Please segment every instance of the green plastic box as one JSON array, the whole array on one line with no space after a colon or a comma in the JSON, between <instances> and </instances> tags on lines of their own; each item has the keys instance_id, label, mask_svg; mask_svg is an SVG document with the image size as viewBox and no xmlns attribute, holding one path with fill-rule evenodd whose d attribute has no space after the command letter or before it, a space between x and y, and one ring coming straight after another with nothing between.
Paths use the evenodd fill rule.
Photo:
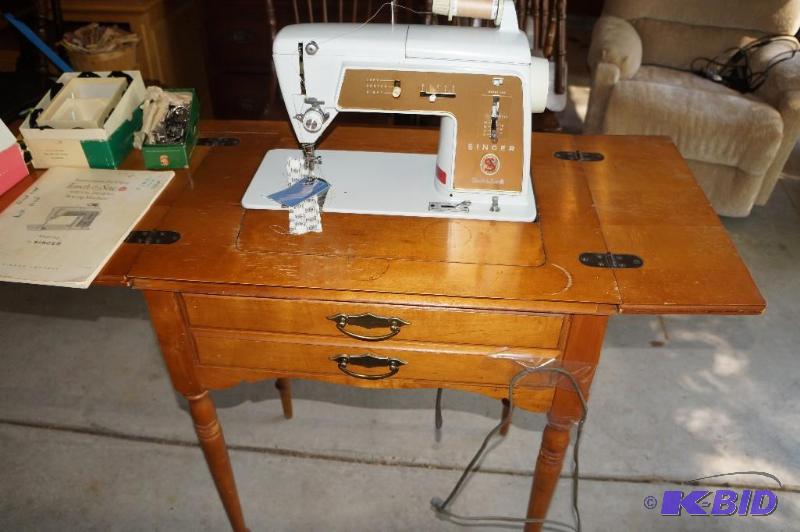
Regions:
<instances>
[{"instance_id":1,"label":"green plastic box","mask_svg":"<svg viewBox=\"0 0 800 532\"><path fill-rule=\"evenodd\" d=\"M189 122L184 142L177 144L143 144L142 151L145 169L188 168L192 152L197 142L199 115L199 103L194 89L177 89L164 89L168 92L184 93L188 92L192 94Z\"/></svg>"}]
</instances>

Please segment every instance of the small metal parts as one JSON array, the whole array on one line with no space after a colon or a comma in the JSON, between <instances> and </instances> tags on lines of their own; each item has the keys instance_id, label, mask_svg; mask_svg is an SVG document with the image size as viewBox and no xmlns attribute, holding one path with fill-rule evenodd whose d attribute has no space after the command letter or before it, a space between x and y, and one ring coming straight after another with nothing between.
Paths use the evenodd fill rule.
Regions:
<instances>
[{"instance_id":1,"label":"small metal parts","mask_svg":"<svg viewBox=\"0 0 800 532\"><path fill-rule=\"evenodd\" d=\"M459 203L437 202L429 202L428 210L438 212L461 212L468 213L472 202L468 200L466 200Z\"/></svg>"},{"instance_id":2,"label":"small metal parts","mask_svg":"<svg viewBox=\"0 0 800 532\"><path fill-rule=\"evenodd\" d=\"M303 153L303 168L306 178L313 178L314 171L317 165L321 164L321 156L316 155L315 144L313 143L306 144L302 144L301 146Z\"/></svg>"},{"instance_id":3,"label":"small metal parts","mask_svg":"<svg viewBox=\"0 0 800 532\"><path fill-rule=\"evenodd\" d=\"M192 99L192 92L166 91L156 85L146 88L146 96L142 106L143 112L141 131L134 133L134 146L140 148L145 144L179 144L185 141L190 126Z\"/></svg>"},{"instance_id":4,"label":"small metal parts","mask_svg":"<svg viewBox=\"0 0 800 532\"><path fill-rule=\"evenodd\" d=\"M189 123L190 115L190 104L186 105L170 103L166 113L162 122L153 129L150 135L150 141L154 144L178 144L184 141Z\"/></svg>"},{"instance_id":5,"label":"small metal parts","mask_svg":"<svg viewBox=\"0 0 800 532\"><path fill-rule=\"evenodd\" d=\"M319 45L314 40L308 42L305 46L305 53L309 55L314 55L318 52L319 48Z\"/></svg>"},{"instance_id":6,"label":"small metal parts","mask_svg":"<svg viewBox=\"0 0 800 532\"><path fill-rule=\"evenodd\" d=\"M499 197L497 196L493 196L492 199L492 203L490 208L490 212L500 212L499 201Z\"/></svg>"}]
</instances>

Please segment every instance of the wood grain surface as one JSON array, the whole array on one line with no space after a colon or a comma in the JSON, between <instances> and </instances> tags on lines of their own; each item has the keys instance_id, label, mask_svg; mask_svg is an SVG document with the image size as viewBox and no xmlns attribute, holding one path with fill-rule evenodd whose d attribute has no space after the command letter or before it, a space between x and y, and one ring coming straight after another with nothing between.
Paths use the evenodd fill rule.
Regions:
<instances>
[{"instance_id":1,"label":"wood grain surface","mask_svg":"<svg viewBox=\"0 0 800 532\"><path fill-rule=\"evenodd\" d=\"M280 122L208 121L201 123L202 136L235 136L241 143L234 147L196 147L190 170L181 170L136 228L180 231L183 239L172 246L123 245L105 267L95 284L132 284L139 287L213 292L232 285L251 295L267 295L281 289L323 289L333 298L376 298L389 302L426 299L461 300L464 307L506 307L518 310L614 311L636 313L760 313L766 305L726 232L678 152L668 139L649 137L586 137L535 133L533 143L533 178L540 215L538 223L522 225L494 243L479 242L498 228L490 222L448 223L433 229L435 246L413 250L413 236L426 233L418 219L405 220L414 230L397 247L397 257L391 257L392 245L378 242L352 243L363 221L358 216L326 215L326 233L313 237L292 237L264 230L280 221L275 213L247 213L239 205L242 196L265 152L272 147L293 147L296 141L288 125ZM320 147L331 149L387 150L434 153L438 132L432 129L351 127L333 127ZM638 254L644 261L643 268L614 271L587 267L576 260L581 252L609 252ZM603 152L606 160L596 163L563 161L553 158L555 150ZM0 198L0 210L17 198L42 172L38 170ZM141 168L141 155L135 150L124 163L124 168ZM375 216L376 227L387 231L390 224Z\"/></svg>"},{"instance_id":2,"label":"wood grain surface","mask_svg":"<svg viewBox=\"0 0 800 532\"><path fill-rule=\"evenodd\" d=\"M238 204L263 155L272 147L292 147L296 141L287 124L263 122L244 123L208 122L203 124L204 135L233 135L240 139L240 146L205 148L202 162L191 174L193 184L172 201L173 208L160 219L159 229L180 231L182 240L171 246L140 246L128 275L134 286L150 289L183 287L186 291L214 292L218 286L246 285L252 294L268 296L273 289L319 289L331 294L381 293L388 303L407 296L463 299L465 307L487 299L534 311L549 305L585 306L587 314L606 304L623 312L670 313L759 313L765 304L726 233L677 151L666 139L642 137L581 137L538 133L533 140L533 181L540 213L539 221L508 232L507 238L466 242L464 224L448 219L435 230L437 247L426 247L425 229L417 218L401 221L413 230L392 255L390 222L374 216L375 237L365 243L352 243L367 217L356 215L323 215L329 223L321 235L294 237L273 229L282 225L279 213L248 213ZM387 150L427 153L435 151L438 131L425 129L346 126L333 128L319 147L330 149ZM577 261L582 252L608 252L638 254L645 266L634 270L613 270L588 267ZM606 160L594 163L567 161L553 158L554 151L602 151ZM468 225L471 236L497 233L491 222L476 222ZM536 257L537 235L541 236L544 260ZM413 235L418 235L419 248L415 251Z\"/></svg>"},{"instance_id":3,"label":"wood grain surface","mask_svg":"<svg viewBox=\"0 0 800 532\"><path fill-rule=\"evenodd\" d=\"M396 335L381 344L397 341L428 341L458 344L473 344L518 347L523 346L557 349L565 317L555 314L533 314L513 312L484 312L469 310L455 310L424 306L372 305L323 301L186 294L183 298L189 323L194 327L214 328L348 338L329 317L340 314L355 315L367 313L388 318L396 318L406 322ZM379 336L389 332L387 328L368 329L349 325L344 330L364 336Z\"/></svg>"}]
</instances>

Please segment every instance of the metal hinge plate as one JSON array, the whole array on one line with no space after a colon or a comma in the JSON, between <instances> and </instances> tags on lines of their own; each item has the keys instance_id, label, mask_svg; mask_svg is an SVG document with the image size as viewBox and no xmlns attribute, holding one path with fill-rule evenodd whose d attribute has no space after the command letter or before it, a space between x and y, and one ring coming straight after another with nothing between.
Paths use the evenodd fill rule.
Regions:
<instances>
[{"instance_id":1,"label":"metal hinge plate","mask_svg":"<svg viewBox=\"0 0 800 532\"><path fill-rule=\"evenodd\" d=\"M604 160L604 156L602 153L594 152L584 152L579 150L577 151L558 151L554 153L554 156L559 159L571 161L588 162L598 162Z\"/></svg>"},{"instance_id":2,"label":"metal hinge plate","mask_svg":"<svg viewBox=\"0 0 800 532\"><path fill-rule=\"evenodd\" d=\"M587 252L580 255L579 259L582 264L592 267L618 269L641 268L644 263L642 259L636 255L626 254L598 253Z\"/></svg>"},{"instance_id":3,"label":"metal hinge plate","mask_svg":"<svg viewBox=\"0 0 800 532\"><path fill-rule=\"evenodd\" d=\"M172 244L180 240L180 233L173 231L163 231L154 230L150 231L132 231L125 240L126 243L143 244Z\"/></svg>"},{"instance_id":4,"label":"metal hinge plate","mask_svg":"<svg viewBox=\"0 0 800 532\"><path fill-rule=\"evenodd\" d=\"M197 141L197 145L202 146L218 147L223 146L234 146L239 145L241 139L234 137L200 137Z\"/></svg>"}]
</instances>

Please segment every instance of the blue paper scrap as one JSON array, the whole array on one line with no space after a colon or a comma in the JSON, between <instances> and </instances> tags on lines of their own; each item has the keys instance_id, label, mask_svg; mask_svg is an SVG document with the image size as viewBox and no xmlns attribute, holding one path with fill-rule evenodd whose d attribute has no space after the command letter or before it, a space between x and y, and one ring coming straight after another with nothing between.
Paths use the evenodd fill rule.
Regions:
<instances>
[{"instance_id":1,"label":"blue paper scrap","mask_svg":"<svg viewBox=\"0 0 800 532\"><path fill-rule=\"evenodd\" d=\"M319 195L325 192L331 187L327 181L317 178L311 180L303 179L288 187L277 192L266 196L271 200L275 201L285 207L293 207L305 200Z\"/></svg>"}]
</instances>

